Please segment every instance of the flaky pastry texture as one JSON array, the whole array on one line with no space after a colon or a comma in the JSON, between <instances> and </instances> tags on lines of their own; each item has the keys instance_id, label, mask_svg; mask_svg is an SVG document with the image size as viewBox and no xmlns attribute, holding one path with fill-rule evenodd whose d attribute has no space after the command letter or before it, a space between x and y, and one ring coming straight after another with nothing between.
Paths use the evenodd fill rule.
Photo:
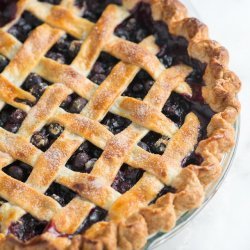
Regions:
<instances>
[{"instance_id":1,"label":"flaky pastry texture","mask_svg":"<svg viewBox=\"0 0 250 250\"><path fill-rule=\"evenodd\" d=\"M99 205L111 210L107 221L94 224L84 234L75 236L71 239L64 237L58 237L49 231L25 243L19 241L13 236L2 235L0 243L0 249L6 250L28 249L26 250L44 249L87 250L142 249L146 243L149 236L159 231L169 232L174 227L178 218L186 212L198 207L202 204L207 186L217 179L221 173L220 163L223 155L235 145L235 131L233 126L240 111L240 104L236 96L240 88L241 83L237 76L228 69L229 56L227 50L218 43L209 38L207 26L195 18L187 17L187 9L177 0L144 0L151 5L154 20L163 20L167 25L171 34L185 37L189 41L188 50L189 55L207 65L203 78L206 85L202 88L202 95L205 101L216 113L212 118L207 128L207 138L199 142L195 152L203 157L201 166L191 165L171 175L166 170L164 161L156 156L151 155L145 163L144 168L147 172L139 182L140 188L145 191L145 182L149 186L157 176L156 183L148 195L155 195L162 187L162 183L171 185L176 189L176 193L169 193L161 197L153 204L146 206L144 200L134 209L129 208L134 204L129 202L135 197L122 198L105 183L100 196ZM36 72L42 75L53 71L57 73L64 72L60 79L62 83L48 88L38 104L41 112L43 103L47 103L50 91L55 94L59 92L61 96L56 97L46 109L54 110L72 90L77 92L88 99L92 98L84 115L88 118L83 118L79 115L66 114L57 110L54 119L79 136L89 137L93 136L86 127L101 134L104 139L99 142L101 148L106 147L99 168L107 163L115 166L115 160L134 164L140 160L125 159L124 153L129 150L134 155L144 156L139 148L134 148L131 134L120 134L114 137L103 128L95 121L100 120L105 110L111 107L114 113L125 112L133 122L148 129L154 129L171 135L176 132L176 127L160 114L161 104L165 101L164 96L159 96L158 100L151 98L158 89L153 89L146 102L137 101L129 98L119 98L113 103L107 100L115 92L109 87L110 94L106 95L105 84L97 90L100 98L95 98L94 86L80 74L87 75L93 65L84 57L79 57L73 63L72 67L60 66L41 56L36 67ZM188 93L188 87L184 84L181 88L176 84L177 80L181 83L190 72L190 68L182 65L172 69L167 69L166 75L163 67L156 59L157 48L150 45L151 39L145 41L139 46L129 42L125 42L113 36L109 39L111 33L119 22L127 17L126 11L135 7L139 0L123 0L124 10L120 12L112 5L108 7L112 16L98 20L97 28L92 30L94 24L82 21L78 16L78 11L68 0L50 10L50 16L42 12L38 15L54 28L47 28L48 24L42 25L37 33L33 33L29 39L34 39L41 34L48 44L59 38L63 30L80 39L90 36L95 39L86 40L84 46L94 48L101 47L105 51L116 56L124 62L120 64L118 72L138 72L137 66L146 70L156 81L160 89L162 82L167 81L171 83L171 90L181 93L183 89ZM198 135L194 134L199 128L198 120L191 113L187 118L182 130L174 135L177 140L181 140L183 134L190 139L186 149L187 153L193 148ZM56 178L58 182L75 188L77 193L84 192L86 188L90 193L87 198L92 201L92 190L89 185L99 176L100 170L96 168L91 178L83 175L75 175L73 179L77 182L82 178L86 178L86 186L73 185L62 175ZM71 231L68 221L60 221L61 212L61 208L51 201L47 206L53 206L56 215L49 215L44 211L40 211L41 217L56 220L59 228ZM12 23L0 30L1 40L6 39L8 46L0 52L12 56L12 51L21 46L3 34ZM32 12L35 8L35 1L20 0L18 4L18 13L22 13L23 9L27 9ZM28 148L26 153L32 151L43 162L50 161L32 148ZM31 119L28 128L21 129L22 135L30 135L30 130L34 130ZM33 97L17 90L17 95L32 101ZM127 211L120 211L120 204L128 201ZM107 183L111 184L113 173L107 171ZM168 124L169 132L162 126L155 127L156 121L160 124ZM20 60L26 56L25 51L19 51ZM82 142L76 139L72 151ZM0 79L7 87L11 84L5 79ZM104 32L97 31L108 25L109 28ZM38 113L32 109L37 118L44 113ZM169 94L168 90L161 89L161 93ZM24 110L29 111L27 106L18 106ZM80 200L74 200L75 204L82 204ZM158 163L155 168L151 167L151 163ZM93 207L84 203L89 210ZM164 157L171 157L171 151ZM113 206L109 204L118 199ZM16 104L13 97L13 102L16 106L24 104ZM35 166L43 171L42 166ZM117 141L123 141L121 146ZM52 78L52 82L59 81ZM114 81L116 76L109 81ZM169 74L175 78L169 78ZM9 95L1 98L9 98ZM177 164L173 159L173 165ZM109 43L104 44L107 39ZM116 19L117 23L111 20Z\"/></svg>"}]
</instances>

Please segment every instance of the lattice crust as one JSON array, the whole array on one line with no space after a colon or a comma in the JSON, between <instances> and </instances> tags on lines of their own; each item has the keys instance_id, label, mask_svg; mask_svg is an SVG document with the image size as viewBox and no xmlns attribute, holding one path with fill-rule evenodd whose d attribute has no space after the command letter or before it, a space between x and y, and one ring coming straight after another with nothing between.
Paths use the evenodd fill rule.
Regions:
<instances>
[{"instance_id":1,"label":"lattice crust","mask_svg":"<svg viewBox=\"0 0 250 250\"><path fill-rule=\"evenodd\" d=\"M156 56L158 49L152 36L147 37L139 45L114 36L114 28L130 15L127 10L133 8L139 0L123 0L124 8L109 4L96 24L80 17L82 11L74 6L74 0L63 0L60 5L54 6L34 0L19 0L18 5L18 14L15 20L0 29L0 53L11 60L9 64L0 75L0 110L7 103L28 113L17 135L0 128L0 167L3 168L16 160L29 164L33 169L25 184L16 180L0 171L0 196L8 201L0 207L1 231L5 235L11 223L27 213L41 220L52 221L58 231L65 234L74 234L93 208L97 205L109 211L107 221L96 223L81 236L75 236L72 240L54 235L47 232L27 243L20 243L11 236L2 236L1 249L22 249L26 246L30 249L117 249L140 249L146 242L148 235L160 230L168 231L173 228L177 219L188 210L198 207L203 200L205 187L220 174L220 159L234 144L234 130L232 126L239 111L239 104L235 96L240 86L238 78L227 68L228 58L227 51L216 42L209 40L206 26L193 18L186 18L186 8L176 0L147 0L151 4L154 20L164 20L173 34L184 36L189 42L188 53L193 57L207 64L204 78L206 85L203 89L203 97L216 113L207 128L208 138L200 142L196 150L204 159L202 166L190 165L183 169L181 165L182 160L193 151L198 141L200 122L194 113L188 114L182 127L178 128L175 123L160 112L172 91L183 94L192 95L191 89L185 81L191 70L188 66L179 65L166 69ZM86 139L104 151L89 174L75 172L65 167L67 161ZM77 56L70 65L64 65L45 57L46 52L66 33L84 41ZM26 9L45 23L36 28L23 44L6 32L20 17ZM128 191L122 195L115 190L111 186L123 162L145 171L141 179ZM47 124L53 122L60 123L65 130L46 152L41 151L30 143L31 136ZM87 77L98 57L103 50L120 60L100 86L90 81ZM23 99L34 102L36 97L19 88L30 72L36 73L53 84L48 88L33 108L16 100ZM121 96L140 69L144 69L156 81L143 100ZM136 145L150 130L171 138L162 156L150 153ZM50 197L44 194L52 182L56 182L76 192L77 196L64 207ZM100 122L108 112L127 118L133 122L124 130L115 136ZM69 114L60 107L61 103L73 92L89 101L80 114ZM165 185L171 185L176 189L176 193L169 193L160 197L153 205L148 205Z\"/></svg>"}]
</instances>

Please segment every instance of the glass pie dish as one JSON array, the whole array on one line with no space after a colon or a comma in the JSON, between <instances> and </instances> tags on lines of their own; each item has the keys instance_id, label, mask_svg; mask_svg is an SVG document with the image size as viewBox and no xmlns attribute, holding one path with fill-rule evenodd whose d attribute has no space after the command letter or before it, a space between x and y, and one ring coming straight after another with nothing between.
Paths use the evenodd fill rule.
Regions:
<instances>
[{"instance_id":1,"label":"glass pie dish","mask_svg":"<svg viewBox=\"0 0 250 250\"><path fill-rule=\"evenodd\" d=\"M183 229L185 225L186 225L205 207L215 194L225 179L228 173L233 162L237 147L238 143L240 127L240 120L239 117L234 126L235 130L235 144L233 148L226 154L224 156L221 162L222 172L220 178L215 182L210 185L206 191L206 195L203 204L198 208L190 211L181 216L177 222L175 227L170 232L166 233L160 232L150 237L146 246L144 248L148 250L155 249L162 244L166 243L170 239ZM202 20L195 7L190 0L181 0L187 7L189 11L189 15L197 18Z\"/></svg>"}]
</instances>

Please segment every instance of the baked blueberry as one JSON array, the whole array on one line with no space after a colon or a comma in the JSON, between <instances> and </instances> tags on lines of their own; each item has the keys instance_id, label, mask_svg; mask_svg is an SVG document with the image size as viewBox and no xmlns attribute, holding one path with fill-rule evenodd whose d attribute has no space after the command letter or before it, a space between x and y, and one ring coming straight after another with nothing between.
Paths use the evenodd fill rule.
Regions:
<instances>
[{"instance_id":1,"label":"baked blueberry","mask_svg":"<svg viewBox=\"0 0 250 250\"><path fill-rule=\"evenodd\" d=\"M8 32L14 36L19 40L22 42L24 42L27 38L30 32L35 28L41 24L41 23L42 22L29 12L27 11L25 11L19 20L15 25L10 28Z\"/></svg>"},{"instance_id":2,"label":"baked blueberry","mask_svg":"<svg viewBox=\"0 0 250 250\"><path fill-rule=\"evenodd\" d=\"M125 164L124 164L119 171L112 185L113 188L122 194L132 188L141 177L143 173L143 171L142 170L133 168Z\"/></svg>"},{"instance_id":3,"label":"baked blueberry","mask_svg":"<svg viewBox=\"0 0 250 250\"><path fill-rule=\"evenodd\" d=\"M13 133L16 133L20 127L27 114L23 111L19 109L14 109L10 107L5 107L7 108L2 110L2 114L0 116L2 118L0 118L2 126L3 127L7 130ZM8 114L9 111L9 116Z\"/></svg>"},{"instance_id":4,"label":"baked blueberry","mask_svg":"<svg viewBox=\"0 0 250 250\"><path fill-rule=\"evenodd\" d=\"M26 181L31 172L31 167L28 165L22 162L17 161L12 164L3 168L3 171L10 176L17 180L24 182Z\"/></svg>"},{"instance_id":5,"label":"baked blueberry","mask_svg":"<svg viewBox=\"0 0 250 250\"><path fill-rule=\"evenodd\" d=\"M48 136L45 134L41 132L38 132L34 133L34 134L31 139L31 143L37 147L37 148L42 149L46 148L48 146L49 142Z\"/></svg>"},{"instance_id":6,"label":"baked blueberry","mask_svg":"<svg viewBox=\"0 0 250 250\"><path fill-rule=\"evenodd\" d=\"M126 128L127 127L128 127L131 122L127 119L120 116L115 115L110 113L108 113L103 120L102 123L103 124L108 127L108 128L112 133L116 134L120 132Z\"/></svg>"},{"instance_id":7,"label":"baked blueberry","mask_svg":"<svg viewBox=\"0 0 250 250\"><path fill-rule=\"evenodd\" d=\"M74 100L73 101L69 109L69 112L74 113L80 113L85 106L86 106L87 102L87 100L83 98L79 97Z\"/></svg>"},{"instance_id":8,"label":"baked blueberry","mask_svg":"<svg viewBox=\"0 0 250 250\"><path fill-rule=\"evenodd\" d=\"M57 123L53 123L49 125L48 128L49 135L54 138L57 138L63 131L64 130L62 126L59 126L61 125Z\"/></svg>"},{"instance_id":9,"label":"baked blueberry","mask_svg":"<svg viewBox=\"0 0 250 250\"><path fill-rule=\"evenodd\" d=\"M35 97L40 98L45 91L48 86L47 83L41 82L33 85L32 86L29 90Z\"/></svg>"},{"instance_id":10,"label":"baked blueberry","mask_svg":"<svg viewBox=\"0 0 250 250\"><path fill-rule=\"evenodd\" d=\"M90 160L90 156L85 152L81 152L79 153L75 156L75 158L73 164L74 169L79 170L81 170L81 168L84 168L86 163Z\"/></svg>"},{"instance_id":11,"label":"baked blueberry","mask_svg":"<svg viewBox=\"0 0 250 250\"><path fill-rule=\"evenodd\" d=\"M66 59L63 55L63 54L51 51L47 53L47 57L52 59L53 60L59 62L57 63L65 64L66 60Z\"/></svg>"}]
</instances>

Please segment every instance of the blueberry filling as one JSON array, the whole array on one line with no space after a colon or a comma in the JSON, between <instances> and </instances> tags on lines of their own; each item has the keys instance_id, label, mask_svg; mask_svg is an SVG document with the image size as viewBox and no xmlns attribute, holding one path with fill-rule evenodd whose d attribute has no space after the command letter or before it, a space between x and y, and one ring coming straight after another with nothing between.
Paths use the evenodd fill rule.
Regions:
<instances>
[{"instance_id":1,"label":"blueberry filling","mask_svg":"<svg viewBox=\"0 0 250 250\"><path fill-rule=\"evenodd\" d=\"M183 125L186 115L191 112L195 113L199 119L201 124L201 128L199 132L199 136L198 141L205 139L207 135L206 130L207 126L211 119L214 113L208 105L201 103L193 98L191 98L174 93L171 93L170 97L164 106L162 110L163 113L180 127ZM169 139L166 137L151 131L141 140L141 141L138 145L144 149L152 153L159 154L163 154L166 148ZM201 157L193 152L183 160L183 166L187 166L189 164L200 164L202 161Z\"/></svg>"},{"instance_id":2,"label":"blueberry filling","mask_svg":"<svg viewBox=\"0 0 250 250\"><path fill-rule=\"evenodd\" d=\"M74 5L78 7L78 8L82 8L85 7L86 3L86 0L75 0L74 3Z\"/></svg>"},{"instance_id":3,"label":"blueberry filling","mask_svg":"<svg viewBox=\"0 0 250 250\"><path fill-rule=\"evenodd\" d=\"M108 113L104 118L101 123L107 127L113 134L117 134L124 130L127 127L131 124L131 121L127 119L117 115L110 113Z\"/></svg>"},{"instance_id":4,"label":"blueberry filling","mask_svg":"<svg viewBox=\"0 0 250 250\"><path fill-rule=\"evenodd\" d=\"M168 193L175 193L176 191L173 187L169 186L164 186L163 188L158 194L149 204L154 204L159 198Z\"/></svg>"},{"instance_id":5,"label":"blueberry filling","mask_svg":"<svg viewBox=\"0 0 250 250\"><path fill-rule=\"evenodd\" d=\"M110 73L112 69L118 61L117 59L104 52L102 52L99 57L95 64L94 64L93 68L90 73L88 77L89 79L99 85L100 84L101 84Z\"/></svg>"},{"instance_id":6,"label":"blueberry filling","mask_svg":"<svg viewBox=\"0 0 250 250\"><path fill-rule=\"evenodd\" d=\"M184 158L181 165L183 166L181 167L185 167L191 164L195 165L199 165L203 162L203 158L199 155L194 152L191 153L191 154Z\"/></svg>"},{"instance_id":7,"label":"blueberry filling","mask_svg":"<svg viewBox=\"0 0 250 250\"><path fill-rule=\"evenodd\" d=\"M42 96L46 89L50 84L51 83L47 81L38 75L34 73L30 73L29 75L24 82L21 87L24 90L29 92L38 99Z\"/></svg>"},{"instance_id":8,"label":"blueberry filling","mask_svg":"<svg viewBox=\"0 0 250 250\"><path fill-rule=\"evenodd\" d=\"M200 96L196 97L195 95L191 98L187 96L177 95L179 94L173 93L172 93L170 97L164 106L162 112L173 121L180 127L184 122L185 118L188 113L193 112L198 117L201 124L201 126L198 140L200 141L201 140L206 138L207 134L206 129L212 117L215 113L209 106L203 102L203 100L202 96ZM202 99L202 102L199 101Z\"/></svg>"},{"instance_id":9,"label":"blueberry filling","mask_svg":"<svg viewBox=\"0 0 250 250\"><path fill-rule=\"evenodd\" d=\"M93 168L94 165L97 160L101 155L103 151L88 141L85 141L77 150L69 160L65 166L74 171L85 173L89 173Z\"/></svg>"},{"instance_id":10,"label":"blueberry filling","mask_svg":"<svg viewBox=\"0 0 250 250\"><path fill-rule=\"evenodd\" d=\"M118 173L112 185L113 188L117 191L122 194L124 193L133 187L139 180L142 176L144 172L143 170L134 168L131 167L126 164L123 164Z\"/></svg>"},{"instance_id":11,"label":"blueberry filling","mask_svg":"<svg viewBox=\"0 0 250 250\"><path fill-rule=\"evenodd\" d=\"M22 42L24 42L27 38L30 32L38 26L42 24L42 22L29 12L25 11L22 15L18 22L13 26L10 28L8 32L14 36L19 40Z\"/></svg>"},{"instance_id":12,"label":"blueberry filling","mask_svg":"<svg viewBox=\"0 0 250 250\"><path fill-rule=\"evenodd\" d=\"M61 0L37 0L40 2L44 2L54 5L59 5L61 2Z\"/></svg>"},{"instance_id":13,"label":"blueberry filling","mask_svg":"<svg viewBox=\"0 0 250 250\"><path fill-rule=\"evenodd\" d=\"M154 83L153 79L152 79L146 71L142 70L136 75L136 76L128 87L124 92L122 95L125 96L133 97L142 100L146 96L149 90L150 90Z\"/></svg>"},{"instance_id":14,"label":"blueberry filling","mask_svg":"<svg viewBox=\"0 0 250 250\"><path fill-rule=\"evenodd\" d=\"M5 167L1 170L4 172L8 175L15 179L20 181L25 182L29 176L32 170L31 166L28 165L22 162L18 161L17 161Z\"/></svg>"},{"instance_id":15,"label":"blueberry filling","mask_svg":"<svg viewBox=\"0 0 250 250\"><path fill-rule=\"evenodd\" d=\"M23 83L21 87L24 90L29 92L34 96L36 97L36 101L34 102L30 102L29 100L21 99L16 98L15 101L18 102L23 103L32 107L41 97L45 91L48 86L52 84L35 73L30 73Z\"/></svg>"},{"instance_id":16,"label":"blueberry filling","mask_svg":"<svg viewBox=\"0 0 250 250\"><path fill-rule=\"evenodd\" d=\"M158 154L162 155L163 154L165 150L169 139L166 137L152 131L150 131L146 136L142 138L142 139L138 144L138 146L151 153Z\"/></svg>"},{"instance_id":17,"label":"blueberry filling","mask_svg":"<svg viewBox=\"0 0 250 250\"><path fill-rule=\"evenodd\" d=\"M162 111L165 115L179 126L183 125L186 115L191 111L190 106L190 105L183 96L179 95L175 93L172 93L163 108Z\"/></svg>"},{"instance_id":18,"label":"blueberry filling","mask_svg":"<svg viewBox=\"0 0 250 250\"><path fill-rule=\"evenodd\" d=\"M62 37L61 37L54 46L50 49L46 55L46 57L50 58L55 61L62 64L71 64L74 59L77 55L80 50L82 43L82 42L78 40L74 40L74 38L69 35L67 35Z\"/></svg>"},{"instance_id":19,"label":"blueberry filling","mask_svg":"<svg viewBox=\"0 0 250 250\"><path fill-rule=\"evenodd\" d=\"M47 125L37 132L35 132L31 138L31 143L38 148L43 151L46 151L54 142L62 133L64 130L64 129L60 124L56 123L50 123L52 124Z\"/></svg>"},{"instance_id":20,"label":"blueberry filling","mask_svg":"<svg viewBox=\"0 0 250 250\"><path fill-rule=\"evenodd\" d=\"M17 0L1 0L0 3L0 27L4 26L6 24L11 21L16 17L17 5L16 6Z\"/></svg>"},{"instance_id":21,"label":"blueberry filling","mask_svg":"<svg viewBox=\"0 0 250 250\"><path fill-rule=\"evenodd\" d=\"M103 1L97 0L76 0L75 2L76 6L81 7L79 8L84 7L84 12L83 17L93 22L96 22L100 17L105 8L110 4L115 4L120 5L122 4L122 0L101 0Z\"/></svg>"},{"instance_id":22,"label":"blueberry filling","mask_svg":"<svg viewBox=\"0 0 250 250\"><path fill-rule=\"evenodd\" d=\"M76 193L69 189L64 186L61 185L57 183L52 183L52 184L46 192L45 195L49 196L56 200L61 206L64 206L68 204L76 195Z\"/></svg>"},{"instance_id":23,"label":"blueberry filling","mask_svg":"<svg viewBox=\"0 0 250 250\"><path fill-rule=\"evenodd\" d=\"M74 93L74 94L68 96L63 102L60 107L64 109L66 111L70 113L77 113L79 114L83 109L86 105L88 101L85 99L81 97Z\"/></svg>"},{"instance_id":24,"label":"blueberry filling","mask_svg":"<svg viewBox=\"0 0 250 250\"><path fill-rule=\"evenodd\" d=\"M89 228L94 224L97 222L105 220L105 219L107 215L107 211L99 207L94 207L96 208L92 209L89 215L82 224L77 231L76 234L79 234L85 231Z\"/></svg>"},{"instance_id":25,"label":"blueberry filling","mask_svg":"<svg viewBox=\"0 0 250 250\"><path fill-rule=\"evenodd\" d=\"M15 235L19 240L23 241L27 241L34 237L34 236L42 234L47 224L48 223L44 221L40 221L33 217L29 214L25 214L25 215L21 217L19 221L12 223L10 227L9 228L8 233L11 234Z\"/></svg>"},{"instance_id":26,"label":"blueberry filling","mask_svg":"<svg viewBox=\"0 0 250 250\"><path fill-rule=\"evenodd\" d=\"M144 4L139 4L132 12L132 14L125 20L119 25L117 27L115 30L115 35L124 39L137 43L141 42L141 41L149 35L153 33L151 29L153 21L151 17L149 19L149 17L151 13L150 8L146 7L148 6Z\"/></svg>"},{"instance_id":27,"label":"blueberry filling","mask_svg":"<svg viewBox=\"0 0 250 250\"><path fill-rule=\"evenodd\" d=\"M26 116L26 113L23 111L19 109L17 109L9 105L5 105L3 109L0 112L0 127L1 127L10 132L15 133L17 132Z\"/></svg>"}]
</instances>

